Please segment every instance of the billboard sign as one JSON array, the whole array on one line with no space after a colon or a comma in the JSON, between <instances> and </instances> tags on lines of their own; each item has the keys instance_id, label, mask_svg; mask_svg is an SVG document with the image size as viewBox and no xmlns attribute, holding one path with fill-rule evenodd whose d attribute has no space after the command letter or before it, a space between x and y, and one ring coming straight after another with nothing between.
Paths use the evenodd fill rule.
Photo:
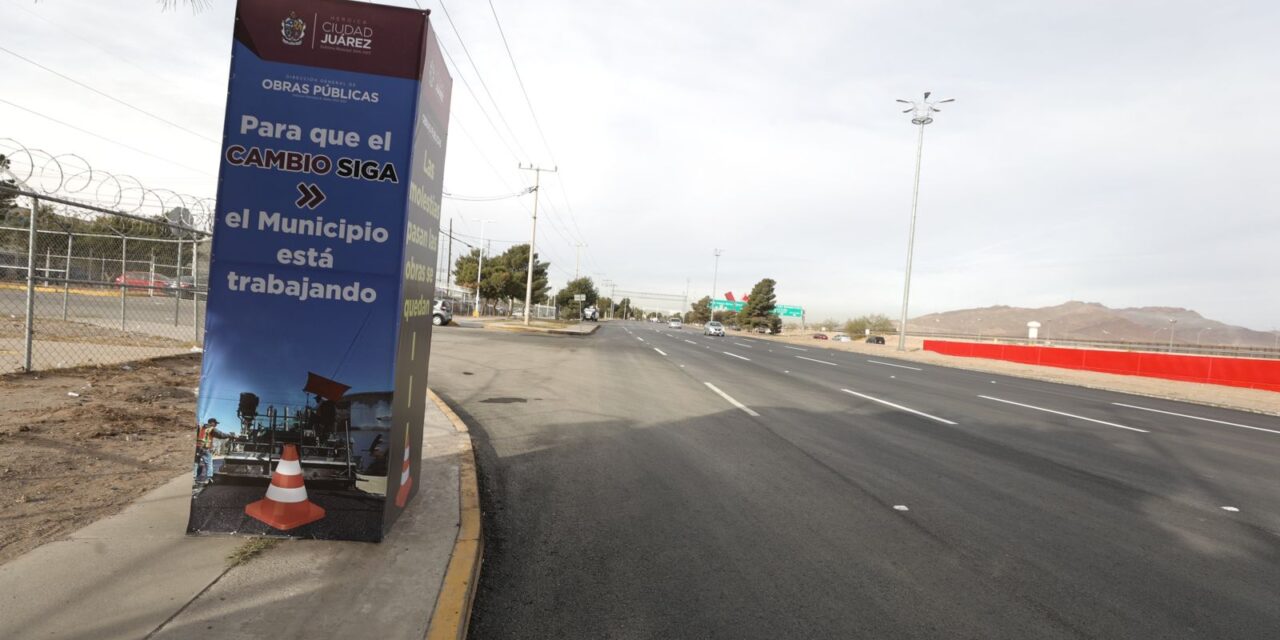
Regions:
<instances>
[{"instance_id":1,"label":"billboard sign","mask_svg":"<svg viewBox=\"0 0 1280 640\"><path fill-rule=\"evenodd\" d=\"M197 452L189 532L278 534L331 539L380 540L417 490L429 349L445 145L452 85L425 11L336 0L241 0L237 5L210 269L204 355L197 410Z\"/></svg>"}]
</instances>

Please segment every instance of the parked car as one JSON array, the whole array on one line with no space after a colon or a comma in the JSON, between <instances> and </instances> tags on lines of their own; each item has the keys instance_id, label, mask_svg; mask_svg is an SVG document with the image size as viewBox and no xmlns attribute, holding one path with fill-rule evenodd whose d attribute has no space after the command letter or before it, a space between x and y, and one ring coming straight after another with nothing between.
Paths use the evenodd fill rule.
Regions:
<instances>
[{"instance_id":1,"label":"parked car","mask_svg":"<svg viewBox=\"0 0 1280 640\"><path fill-rule=\"evenodd\" d=\"M870 336L866 338L865 342L871 344L885 344L885 340L883 336Z\"/></svg>"},{"instance_id":2,"label":"parked car","mask_svg":"<svg viewBox=\"0 0 1280 640\"><path fill-rule=\"evenodd\" d=\"M183 298L189 299L195 297L195 279L191 276L181 276L176 278L171 279L167 286L178 295Z\"/></svg>"},{"instance_id":3,"label":"parked car","mask_svg":"<svg viewBox=\"0 0 1280 640\"><path fill-rule=\"evenodd\" d=\"M704 325L704 336L717 336L721 337L725 336L725 329L722 323L714 321L710 321Z\"/></svg>"},{"instance_id":4,"label":"parked car","mask_svg":"<svg viewBox=\"0 0 1280 640\"><path fill-rule=\"evenodd\" d=\"M831 340L841 342L851 342L851 338L847 334L841 333L835 333L831 338Z\"/></svg>"},{"instance_id":5,"label":"parked car","mask_svg":"<svg viewBox=\"0 0 1280 640\"><path fill-rule=\"evenodd\" d=\"M771 329L766 326L761 325L754 328L754 332L756 333L768 335L772 333Z\"/></svg>"},{"instance_id":6,"label":"parked car","mask_svg":"<svg viewBox=\"0 0 1280 640\"><path fill-rule=\"evenodd\" d=\"M823 340L827 340L829 339L827 335L822 333L816 333L812 335L812 339Z\"/></svg>"},{"instance_id":7,"label":"parked car","mask_svg":"<svg viewBox=\"0 0 1280 640\"><path fill-rule=\"evenodd\" d=\"M598 309L594 306L589 306L582 309L582 321L591 321L595 322L598 321Z\"/></svg>"},{"instance_id":8,"label":"parked car","mask_svg":"<svg viewBox=\"0 0 1280 640\"><path fill-rule=\"evenodd\" d=\"M678 329L682 329L682 321L678 318L672 317L668 322L669 328Z\"/></svg>"},{"instance_id":9,"label":"parked car","mask_svg":"<svg viewBox=\"0 0 1280 640\"><path fill-rule=\"evenodd\" d=\"M446 300L437 300L433 308L433 314L432 323L436 326L441 326L449 324L452 319L452 305L450 301Z\"/></svg>"},{"instance_id":10,"label":"parked car","mask_svg":"<svg viewBox=\"0 0 1280 640\"><path fill-rule=\"evenodd\" d=\"M170 288L173 282L171 278L161 275L154 275L148 272L143 272L133 271L131 272L125 272L115 278L114 283L117 285L122 285L126 287L149 288L153 287L158 288Z\"/></svg>"}]
</instances>

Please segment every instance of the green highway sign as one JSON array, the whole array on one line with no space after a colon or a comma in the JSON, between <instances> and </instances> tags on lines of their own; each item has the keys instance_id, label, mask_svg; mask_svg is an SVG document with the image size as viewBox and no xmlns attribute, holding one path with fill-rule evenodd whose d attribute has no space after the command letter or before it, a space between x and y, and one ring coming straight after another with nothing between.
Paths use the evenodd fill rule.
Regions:
<instances>
[{"instance_id":1,"label":"green highway sign","mask_svg":"<svg viewBox=\"0 0 1280 640\"><path fill-rule=\"evenodd\" d=\"M711 300L711 311L741 311L746 304L741 301L717 300ZM804 316L803 307L782 305L775 305L772 313L781 317L791 317L800 318Z\"/></svg>"}]
</instances>

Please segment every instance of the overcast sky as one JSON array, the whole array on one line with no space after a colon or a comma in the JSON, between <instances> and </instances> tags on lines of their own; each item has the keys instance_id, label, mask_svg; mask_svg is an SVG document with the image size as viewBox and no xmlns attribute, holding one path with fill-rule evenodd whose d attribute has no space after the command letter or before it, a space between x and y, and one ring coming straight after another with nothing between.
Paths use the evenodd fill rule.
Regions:
<instances>
[{"instance_id":1,"label":"overcast sky","mask_svg":"<svg viewBox=\"0 0 1280 640\"><path fill-rule=\"evenodd\" d=\"M543 182L538 251L553 261L553 287L574 275L576 243L583 242L581 273L633 290L700 296L712 293L713 249L722 248L717 292L744 293L763 276L777 279L779 303L805 306L811 320L881 311L896 318L901 299L917 132L894 98L917 98L924 89L954 99L926 130L911 314L999 304L1040 307L1075 298L1115 306L1183 306L1217 319L1264 330L1280 325L1280 162L1278 6L1275 2L688 2L494 1L550 150L538 136L486 1L454 0L447 5L462 42L434 0L421 0L455 66L445 191L466 196L502 195L532 184L516 162L559 165L561 173ZM135 175L149 186L213 196L229 62L233 3L216 0L204 12L164 11L152 0L69 1L0 0L5 36L0 46L202 134L202 138L170 127L0 51L0 135L55 153L77 153L102 169ZM444 201L457 233L478 236L482 217L495 252L528 239L530 197L483 203ZM145 151L148 156L23 111L15 104Z\"/></svg>"}]
</instances>

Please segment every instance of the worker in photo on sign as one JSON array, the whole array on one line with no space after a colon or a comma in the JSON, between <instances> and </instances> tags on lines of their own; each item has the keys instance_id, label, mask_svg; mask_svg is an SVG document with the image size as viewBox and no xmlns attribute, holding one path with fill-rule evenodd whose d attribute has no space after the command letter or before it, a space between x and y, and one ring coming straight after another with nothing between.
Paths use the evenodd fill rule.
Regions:
<instances>
[{"instance_id":1,"label":"worker in photo on sign","mask_svg":"<svg viewBox=\"0 0 1280 640\"><path fill-rule=\"evenodd\" d=\"M227 438L231 435L217 430L218 420L211 417L205 424L199 427L197 433L195 466L194 475L196 485L203 485L212 481L213 471L213 447L215 438Z\"/></svg>"}]
</instances>

